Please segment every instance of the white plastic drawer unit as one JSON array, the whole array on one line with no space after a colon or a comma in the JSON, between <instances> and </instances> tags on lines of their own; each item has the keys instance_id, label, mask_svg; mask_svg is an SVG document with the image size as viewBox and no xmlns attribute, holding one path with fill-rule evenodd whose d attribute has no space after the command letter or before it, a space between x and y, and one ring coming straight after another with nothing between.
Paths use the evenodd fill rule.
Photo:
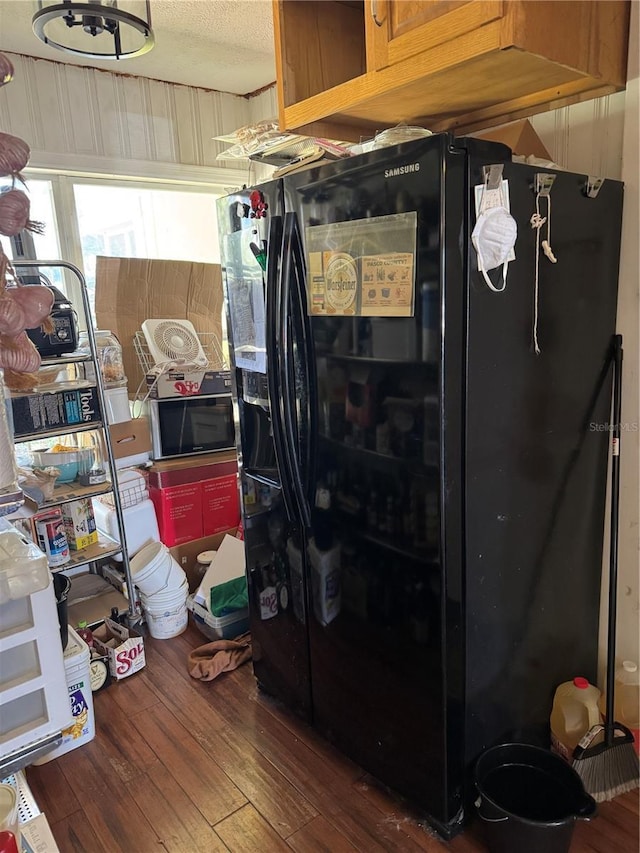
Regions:
<instances>
[{"instance_id":1,"label":"white plastic drawer unit","mask_svg":"<svg viewBox=\"0 0 640 853\"><path fill-rule=\"evenodd\" d=\"M32 742L56 733L70 724L71 718L53 582L50 575L47 587L19 598L5 600L0 606L0 759L27 746Z\"/></svg>"},{"instance_id":2,"label":"white plastic drawer unit","mask_svg":"<svg viewBox=\"0 0 640 853\"><path fill-rule=\"evenodd\" d=\"M35 622L31 599L35 596L26 596L20 599L11 600L0 606L0 644L5 645L3 642L12 636L34 627Z\"/></svg>"},{"instance_id":3,"label":"white plastic drawer unit","mask_svg":"<svg viewBox=\"0 0 640 853\"><path fill-rule=\"evenodd\" d=\"M42 671L37 641L34 639L6 649L0 652L0 689L6 690L34 679L42 675Z\"/></svg>"},{"instance_id":4,"label":"white plastic drawer unit","mask_svg":"<svg viewBox=\"0 0 640 853\"><path fill-rule=\"evenodd\" d=\"M7 702L2 702L0 716L0 744L3 748L8 741L13 742L22 735L30 734L29 740L36 739L32 736L33 730L38 730L49 721L49 716L44 687L40 687L25 694L17 697ZM16 749L23 744L16 744Z\"/></svg>"}]
</instances>

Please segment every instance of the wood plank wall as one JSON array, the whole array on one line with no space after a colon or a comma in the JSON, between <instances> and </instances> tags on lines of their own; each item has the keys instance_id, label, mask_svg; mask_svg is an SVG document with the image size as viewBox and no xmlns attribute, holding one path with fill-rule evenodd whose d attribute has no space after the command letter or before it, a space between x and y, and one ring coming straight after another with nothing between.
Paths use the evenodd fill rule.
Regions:
<instances>
[{"instance_id":1,"label":"wood plank wall","mask_svg":"<svg viewBox=\"0 0 640 853\"><path fill-rule=\"evenodd\" d=\"M132 77L49 61L10 54L16 73L11 84L0 89L0 129L26 139L32 148L31 166L50 167L61 163L63 157L80 170L95 157L101 160L150 162L198 167L218 168L235 164L216 160L216 155L229 145L213 140L213 136L231 132L252 121L252 99L220 92L173 84L140 77Z\"/></svg>"}]
</instances>

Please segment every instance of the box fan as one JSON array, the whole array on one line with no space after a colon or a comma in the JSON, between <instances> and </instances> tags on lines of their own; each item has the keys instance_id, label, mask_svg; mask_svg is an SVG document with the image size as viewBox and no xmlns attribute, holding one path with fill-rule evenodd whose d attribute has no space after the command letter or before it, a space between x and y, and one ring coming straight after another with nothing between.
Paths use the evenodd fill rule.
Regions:
<instances>
[{"instance_id":1,"label":"box fan","mask_svg":"<svg viewBox=\"0 0 640 853\"><path fill-rule=\"evenodd\" d=\"M195 328L191 322L186 320L161 319L145 320L142 324L142 330L148 346L150 354L156 365L172 362L207 367L208 359L204 351Z\"/></svg>"}]
</instances>

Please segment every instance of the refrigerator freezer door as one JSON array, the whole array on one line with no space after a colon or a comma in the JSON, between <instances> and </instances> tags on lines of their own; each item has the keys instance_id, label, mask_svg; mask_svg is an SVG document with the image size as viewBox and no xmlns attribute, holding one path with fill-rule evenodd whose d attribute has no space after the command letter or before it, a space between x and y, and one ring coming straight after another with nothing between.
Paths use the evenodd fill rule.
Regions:
<instances>
[{"instance_id":1,"label":"refrigerator freezer door","mask_svg":"<svg viewBox=\"0 0 640 853\"><path fill-rule=\"evenodd\" d=\"M290 480L290 467L284 437L278 372L281 350L273 319L280 287L282 220L279 199L279 184L273 183L218 201L229 338L237 419L238 454L243 503L242 509L254 669L259 685L309 719L311 711L305 589L302 562L304 543ZM256 198L262 198L267 207L253 205ZM226 234L221 224L228 223Z\"/></svg>"}]
</instances>

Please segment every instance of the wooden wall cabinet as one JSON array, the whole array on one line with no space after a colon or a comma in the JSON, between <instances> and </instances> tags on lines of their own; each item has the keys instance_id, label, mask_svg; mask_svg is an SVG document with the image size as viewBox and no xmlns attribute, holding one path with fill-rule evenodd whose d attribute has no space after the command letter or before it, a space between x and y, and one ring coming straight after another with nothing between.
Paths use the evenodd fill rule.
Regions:
<instances>
[{"instance_id":1,"label":"wooden wall cabinet","mask_svg":"<svg viewBox=\"0 0 640 853\"><path fill-rule=\"evenodd\" d=\"M420 124L434 130L471 131L616 91L625 88L630 2L622 0L407 0L273 0L280 128L353 141L400 122Z\"/></svg>"}]
</instances>

